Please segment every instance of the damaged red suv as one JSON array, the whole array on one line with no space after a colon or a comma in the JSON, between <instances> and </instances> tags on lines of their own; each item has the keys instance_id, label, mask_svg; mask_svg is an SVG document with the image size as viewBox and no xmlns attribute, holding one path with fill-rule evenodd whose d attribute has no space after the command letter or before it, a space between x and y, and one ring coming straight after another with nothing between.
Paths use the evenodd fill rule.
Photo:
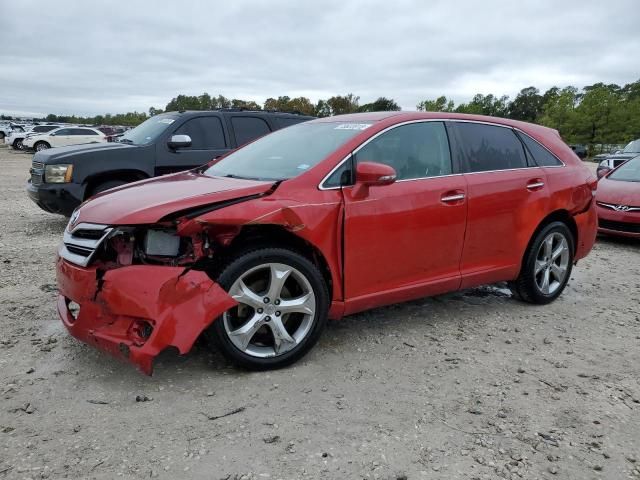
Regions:
<instances>
[{"instance_id":1,"label":"damaged red suv","mask_svg":"<svg viewBox=\"0 0 640 480\"><path fill-rule=\"evenodd\" d=\"M60 317L72 335L103 350L126 359L150 374L154 357L169 347L185 355L202 334L235 363L253 369L275 368L292 363L304 355L319 338L326 321L379 306L494 282L508 281L518 298L543 305L557 298L564 289L574 263L588 254L595 240L597 225L594 198L596 179L554 131L540 126L497 118L439 113L384 112L331 117L300 124L272 133L198 169L147 180L112 189L87 201L74 213L64 235L57 262Z\"/></svg>"}]
</instances>

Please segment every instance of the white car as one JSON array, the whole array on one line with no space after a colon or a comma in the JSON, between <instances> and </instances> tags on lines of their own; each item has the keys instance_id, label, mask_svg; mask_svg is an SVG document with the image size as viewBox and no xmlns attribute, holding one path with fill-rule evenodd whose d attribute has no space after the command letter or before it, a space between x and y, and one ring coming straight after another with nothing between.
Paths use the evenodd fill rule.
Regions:
<instances>
[{"instance_id":1,"label":"white car","mask_svg":"<svg viewBox=\"0 0 640 480\"><path fill-rule=\"evenodd\" d=\"M62 127L49 132L36 135L28 135L23 141L23 147L27 149L32 149L39 151L54 147L92 143L107 142L107 138L101 131L88 127Z\"/></svg>"},{"instance_id":2,"label":"white car","mask_svg":"<svg viewBox=\"0 0 640 480\"><path fill-rule=\"evenodd\" d=\"M24 150L23 142L26 137L42 134L61 127L58 125L37 125L35 126L31 126L25 127L25 131L22 131L15 129L5 138L5 143L12 147L13 149L18 150Z\"/></svg>"}]
</instances>

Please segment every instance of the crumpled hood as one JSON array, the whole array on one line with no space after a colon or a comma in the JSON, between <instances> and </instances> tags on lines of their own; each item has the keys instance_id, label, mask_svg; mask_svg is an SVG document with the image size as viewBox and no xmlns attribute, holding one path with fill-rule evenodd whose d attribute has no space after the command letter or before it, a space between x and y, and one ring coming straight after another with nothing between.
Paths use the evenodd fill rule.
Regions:
<instances>
[{"instance_id":1,"label":"crumpled hood","mask_svg":"<svg viewBox=\"0 0 640 480\"><path fill-rule=\"evenodd\" d=\"M267 192L273 185L273 181L258 181L230 178L210 177L190 171L140 181L115 188L94 197L86 202L80 207L78 217L73 224L84 222L111 225L154 224L167 215L182 210Z\"/></svg>"},{"instance_id":2,"label":"crumpled hood","mask_svg":"<svg viewBox=\"0 0 640 480\"><path fill-rule=\"evenodd\" d=\"M33 160L39 162L46 164L63 163L74 163L74 160L81 158L92 158L92 154L103 151L111 153L116 150L131 149L136 149L141 147L128 144L113 142L101 142L97 143L92 143L53 148L40 151L35 154Z\"/></svg>"},{"instance_id":3,"label":"crumpled hood","mask_svg":"<svg viewBox=\"0 0 640 480\"><path fill-rule=\"evenodd\" d=\"M640 206L640 182L636 182L612 180L603 177L598 183L596 196L596 200L602 202L619 205Z\"/></svg>"}]
</instances>

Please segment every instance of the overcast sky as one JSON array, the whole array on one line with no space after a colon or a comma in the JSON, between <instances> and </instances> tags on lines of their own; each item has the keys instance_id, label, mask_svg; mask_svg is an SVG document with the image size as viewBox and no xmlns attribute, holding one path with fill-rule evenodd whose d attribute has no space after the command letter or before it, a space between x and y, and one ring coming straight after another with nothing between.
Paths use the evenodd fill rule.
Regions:
<instances>
[{"instance_id":1,"label":"overcast sky","mask_svg":"<svg viewBox=\"0 0 640 480\"><path fill-rule=\"evenodd\" d=\"M297 0L233 1L57 1L5 0L0 3L0 113L32 115L52 113L89 115L161 108L176 94L208 94L258 101L281 95L309 97L312 101L350 92L360 96L363 104L383 95L394 99L405 109L413 109L420 100L445 95L459 102L468 100L476 93L514 95L522 88L533 84L542 90L555 85L580 87L600 81L621 84L640 79L640 5L637 0L588 1L584 0L477 1L473 0L426 1L414 0L352 1L348 0L304 1Z\"/></svg>"}]
</instances>

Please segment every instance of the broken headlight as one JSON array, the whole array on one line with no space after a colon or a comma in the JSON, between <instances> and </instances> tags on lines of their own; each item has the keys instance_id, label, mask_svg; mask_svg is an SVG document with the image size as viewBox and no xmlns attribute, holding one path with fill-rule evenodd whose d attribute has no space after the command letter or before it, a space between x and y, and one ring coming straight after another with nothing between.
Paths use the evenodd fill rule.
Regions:
<instances>
[{"instance_id":1,"label":"broken headlight","mask_svg":"<svg viewBox=\"0 0 640 480\"><path fill-rule=\"evenodd\" d=\"M159 256L174 257L179 254L180 246L180 237L173 232L161 230L148 230L145 235L144 240L144 253L149 256Z\"/></svg>"}]
</instances>

